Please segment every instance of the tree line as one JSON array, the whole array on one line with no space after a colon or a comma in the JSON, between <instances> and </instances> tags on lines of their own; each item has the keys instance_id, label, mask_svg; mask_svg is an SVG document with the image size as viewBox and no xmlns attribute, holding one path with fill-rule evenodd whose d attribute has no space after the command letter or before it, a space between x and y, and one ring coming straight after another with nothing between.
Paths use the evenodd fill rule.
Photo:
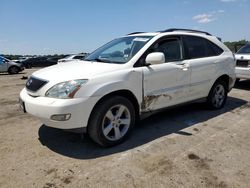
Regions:
<instances>
[{"instance_id":1,"label":"tree line","mask_svg":"<svg viewBox=\"0 0 250 188\"><path fill-rule=\"evenodd\" d=\"M243 46L248 43L250 42L246 40L240 40L238 41L228 42L224 42L224 43L232 52L236 52Z\"/></svg>"},{"instance_id":2,"label":"tree line","mask_svg":"<svg viewBox=\"0 0 250 188\"><path fill-rule=\"evenodd\" d=\"M231 50L231 51L235 53L236 52L243 46L248 43L250 42L250 41L248 41L244 39L245 40L233 41L228 41L223 43ZM18 59L22 57L33 57L35 56L25 55L16 55L8 54L4 55L3 53L3 56L9 59L14 60ZM41 56L39 57L44 57L52 59L53 58L58 59L62 58L66 56L66 54L55 54L53 55L47 55Z\"/></svg>"}]
</instances>

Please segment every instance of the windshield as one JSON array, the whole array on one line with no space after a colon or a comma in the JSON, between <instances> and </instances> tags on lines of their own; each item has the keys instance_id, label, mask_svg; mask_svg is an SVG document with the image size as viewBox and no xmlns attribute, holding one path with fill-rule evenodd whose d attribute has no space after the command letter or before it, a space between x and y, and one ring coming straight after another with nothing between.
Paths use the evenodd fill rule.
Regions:
<instances>
[{"instance_id":1,"label":"windshield","mask_svg":"<svg viewBox=\"0 0 250 188\"><path fill-rule=\"evenodd\" d=\"M127 63L144 45L153 37L151 36L129 36L127 37L119 38L112 41L106 44L98 49L92 53L84 60L88 61L94 61L107 63L111 63L122 64Z\"/></svg>"},{"instance_id":2,"label":"windshield","mask_svg":"<svg viewBox=\"0 0 250 188\"><path fill-rule=\"evenodd\" d=\"M250 54L250 44L248 44L239 49L240 50L236 53L238 54Z\"/></svg>"}]
</instances>

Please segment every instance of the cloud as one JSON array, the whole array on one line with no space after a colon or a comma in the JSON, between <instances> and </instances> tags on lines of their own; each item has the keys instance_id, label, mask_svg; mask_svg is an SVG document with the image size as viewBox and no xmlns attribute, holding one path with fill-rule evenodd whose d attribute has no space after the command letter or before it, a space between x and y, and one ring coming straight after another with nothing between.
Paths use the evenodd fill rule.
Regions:
<instances>
[{"instance_id":1,"label":"cloud","mask_svg":"<svg viewBox=\"0 0 250 188\"><path fill-rule=\"evenodd\" d=\"M216 19L214 19L212 14L200 14L195 16L193 18L191 18L199 23L208 23L213 21Z\"/></svg>"},{"instance_id":2,"label":"cloud","mask_svg":"<svg viewBox=\"0 0 250 188\"><path fill-rule=\"evenodd\" d=\"M234 2L238 0L219 0L222 2L228 3L229 2Z\"/></svg>"},{"instance_id":3,"label":"cloud","mask_svg":"<svg viewBox=\"0 0 250 188\"><path fill-rule=\"evenodd\" d=\"M221 13L225 13L225 10L219 10L216 12Z\"/></svg>"},{"instance_id":4,"label":"cloud","mask_svg":"<svg viewBox=\"0 0 250 188\"><path fill-rule=\"evenodd\" d=\"M193 20L199 23L206 24L216 20L218 19L216 17L220 15L218 14L222 14L225 13L225 10L215 10L217 11L212 11L209 13L205 13L196 15L192 17Z\"/></svg>"}]
</instances>

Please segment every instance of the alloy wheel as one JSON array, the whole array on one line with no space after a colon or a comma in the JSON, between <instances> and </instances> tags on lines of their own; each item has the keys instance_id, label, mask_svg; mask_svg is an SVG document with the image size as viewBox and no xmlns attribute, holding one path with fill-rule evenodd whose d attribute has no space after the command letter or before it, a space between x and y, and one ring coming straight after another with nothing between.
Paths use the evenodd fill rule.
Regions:
<instances>
[{"instance_id":1,"label":"alloy wheel","mask_svg":"<svg viewBox=\"0 0 250 188\"><path fill-rule=\"evenodd\" d=\"M223 85L220 84L216 86L214 90L214 96L212 100L213 105L218 108L222 105L225 99L225 90L223 86Z\"/></svg>"},{"instance_id":2,"label":"alloy wheel","mask_svg":"<svg viewBox=\"0 0 250 188\"><path fill-rule=\"evenodd\" d=\"M111 141L115 141L119 140L128 132L131 122L131 115L128 109L125 105L119 104L120 105L116 105L110 108L105 115L102 122L102 131L105 138Z\"/></svg>"}]
</instances>

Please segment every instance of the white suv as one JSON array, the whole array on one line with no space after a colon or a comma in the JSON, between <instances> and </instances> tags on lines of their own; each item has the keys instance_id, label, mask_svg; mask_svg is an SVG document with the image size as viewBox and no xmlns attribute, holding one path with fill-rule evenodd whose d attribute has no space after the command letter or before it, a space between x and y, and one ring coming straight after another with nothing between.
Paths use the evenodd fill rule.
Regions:
<instances>
[{"instance_id":1,"label":"white suv","mask_svg":"<svg viewBox=\"0 0 250 188\"><path fill-rule=\"evenodd\" d=\"M241 79L250 79L250 43L247 44L241 48L239 50L235 55L237 61L236 62L236 77L238 81Z\"/></svg>"},{"instance_id":2,"label":"white suv","mask_svg":"<svg viewBox=\"0 0 250 188\"><path fill-rule=\"evenodd\" d=\"M172 106L199 99L206 99L208 105L215 110L223 107L227 98L227 94L233 86L235 81L235 61L231 51L215 37L205 32L182 29L169 29L161 32L147 33L132 33L128 35L114 40L101 47L88 56L84 63L64 64L57 65L40 70L32 74L20 94L20 102L23 110L37 117L47 126L62 129L75 129L79 128L88 133L95 142L103 146L111 146L121 142L126 138L133 127L136 120L142 118L146 114Z\"/></svg>"}]
</instances>

